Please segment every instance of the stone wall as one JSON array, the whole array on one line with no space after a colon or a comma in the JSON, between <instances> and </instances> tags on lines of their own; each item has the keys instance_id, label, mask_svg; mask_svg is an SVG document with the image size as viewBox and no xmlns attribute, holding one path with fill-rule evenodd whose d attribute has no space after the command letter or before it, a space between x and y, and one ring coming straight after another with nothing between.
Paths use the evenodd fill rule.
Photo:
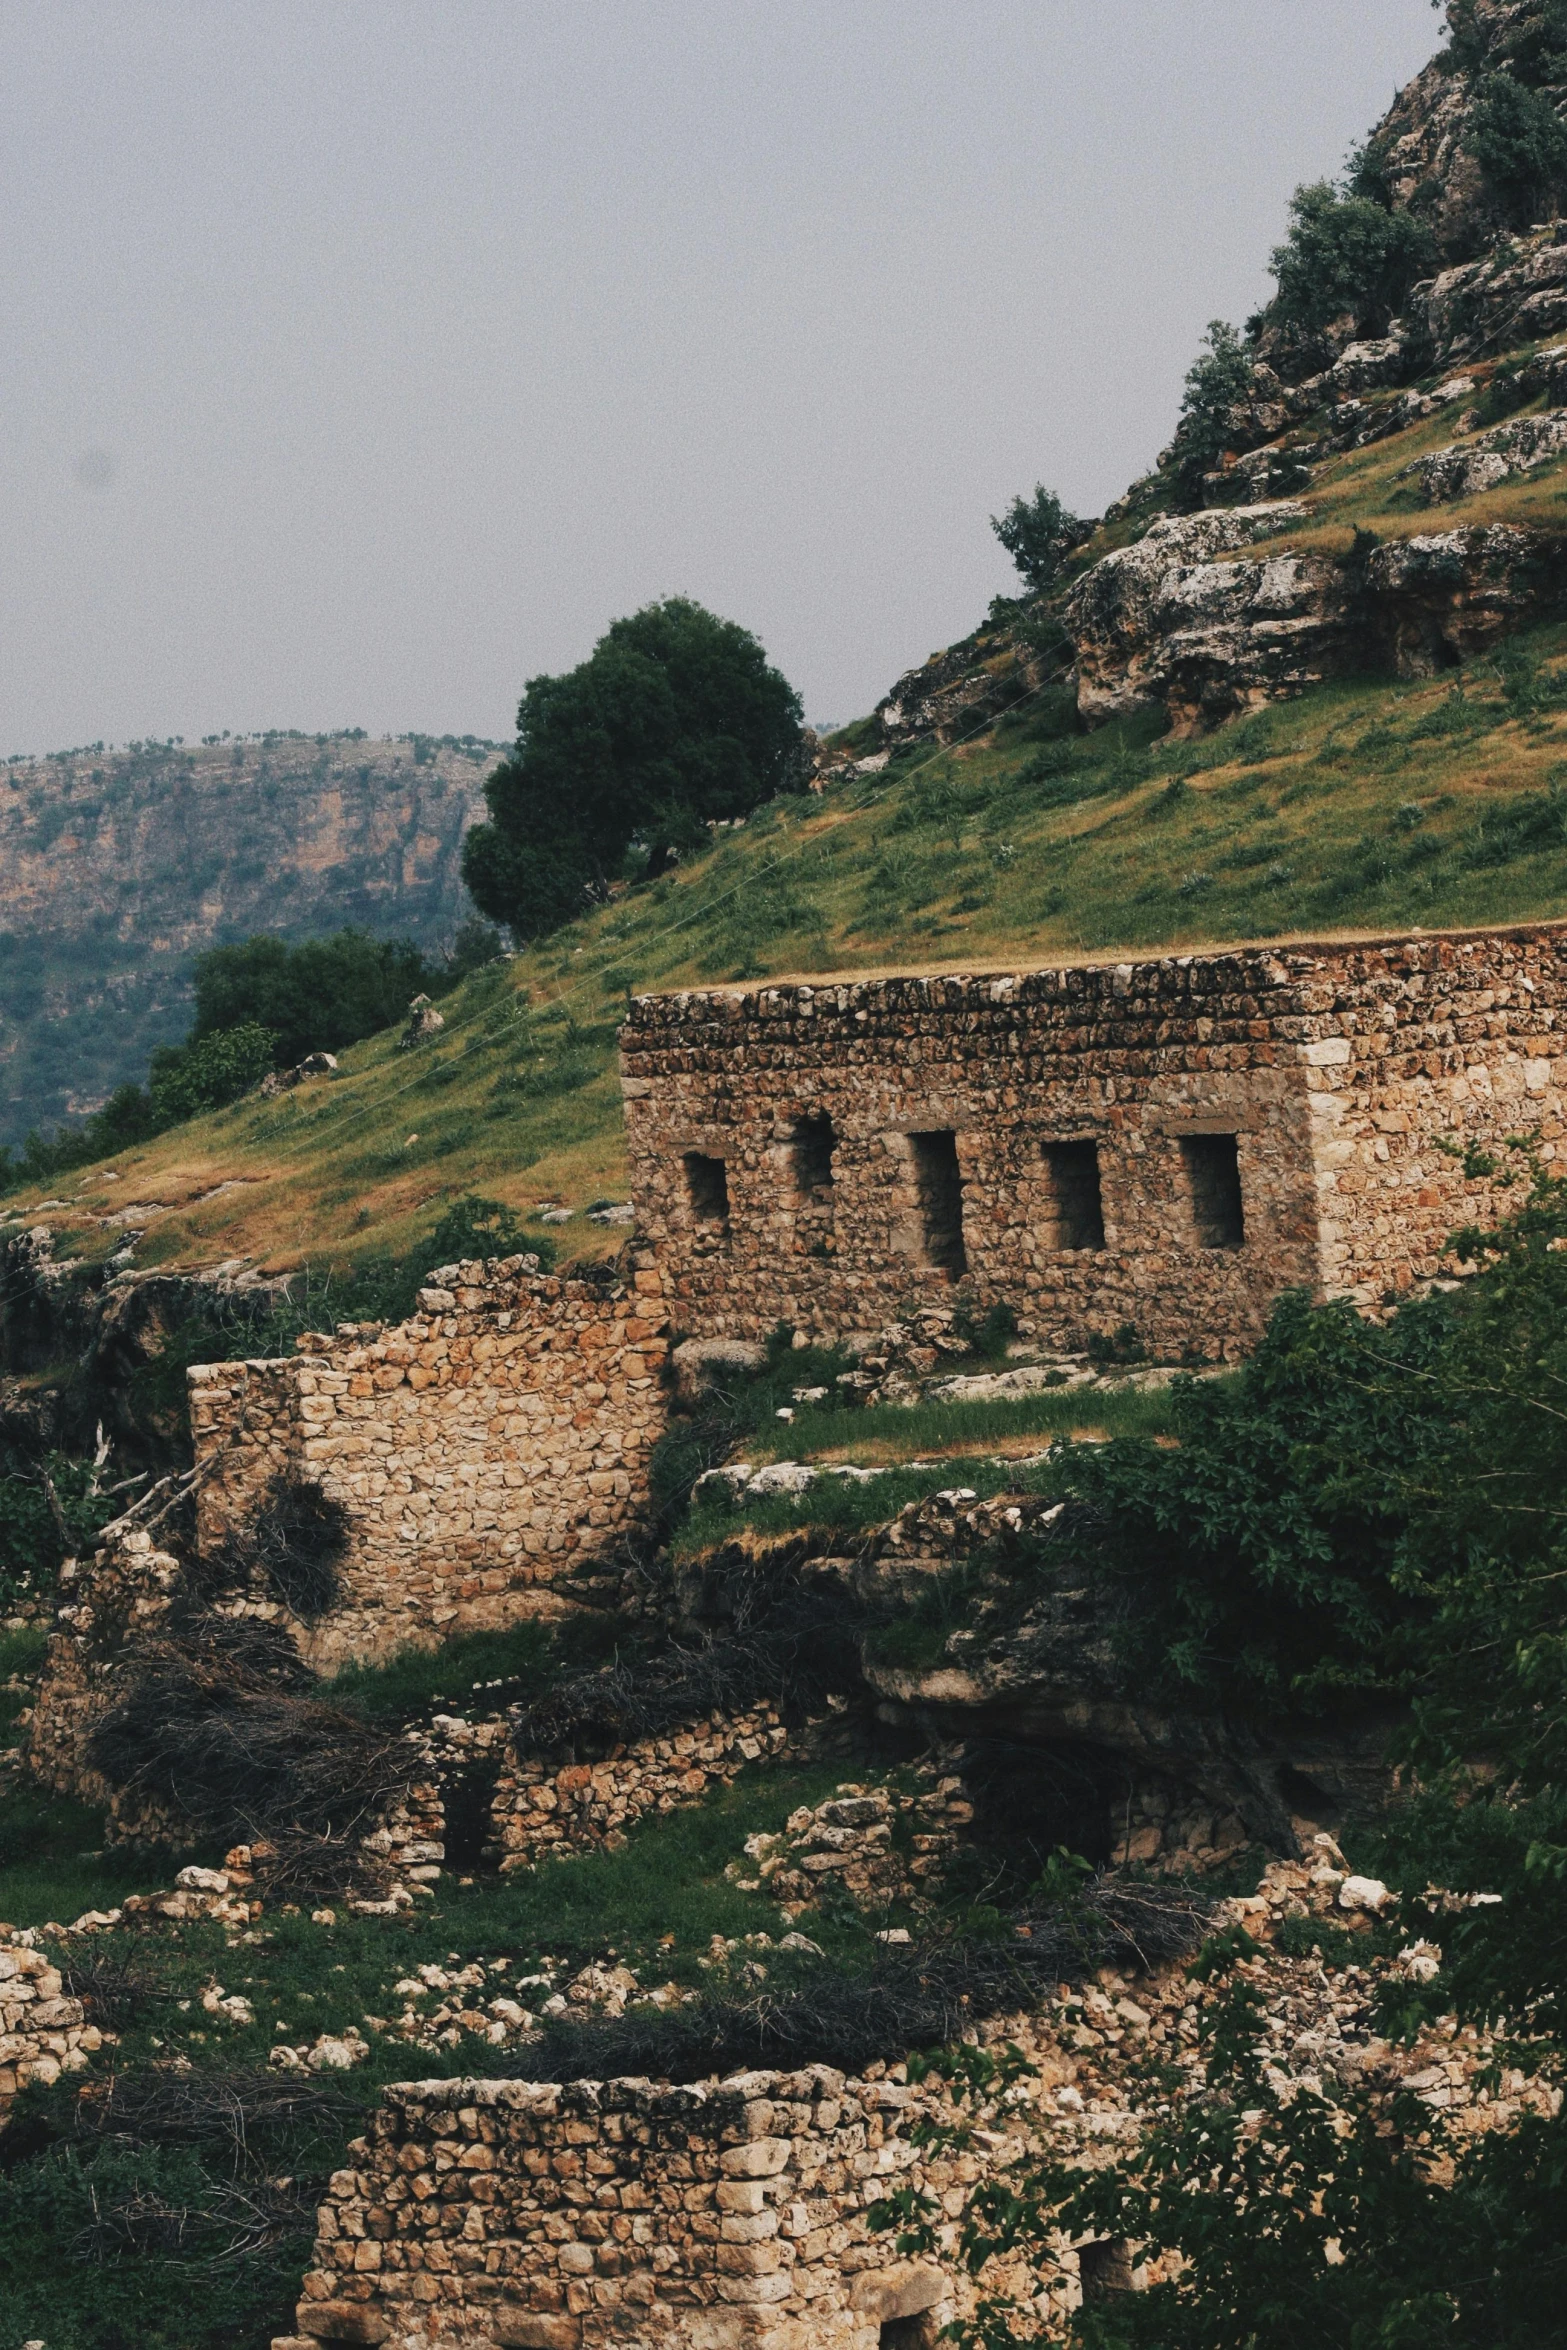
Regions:
<instances>
[{"instance_id":1,"label":"stone wall","mask_svg":"<svg viewBox=\"0 0 1567 2350\"><path fill-rule=\"evenodd\" d=\"M322 1667L555 1610L552 1585L636 1523L646 1504L647 1456L666 1419L662 1372L668 1341L661 1275L645 1269L622 1280L611 1267L543 1277L527 1257L448 1267L420 1292L418 1315L395 1328L344 1326L335 1337L305 1336L293 1360L196 1366L189 1376L198 1480L198 1540L204 1555L217 1550L278 1475L303 1475L345 1507L350 1528L342 1604L300 1636L305 1654Z\"/></svg>"},{"instance_id":2,"label":"stone wall","mask_svg":"<svg viewBox=\"0 0 1567 2350\"><path fill-rule=\"evenodd\" d=\"M620 1841L626 1830L647 1812L666 1813L701 1801L712 1786L730 1783L749 1762L793 1760L820 1747L809 1731L791 1736L774 1707L766 1705L736 1716L717 1716L661 1738L644 1740L601 1762L560 1764L541 1758L511 1759L498 1780L492 1816L502 1872L515 1871L547 1858Z\"/></svg>"},{"instance_id":3,"label":"stone wall","mask_svg":"<svg viewBox=\"0 0 1567 2350\"><path fill-rule=\"evenodd\" d=\"M393 2085L353 2168L334 2175L296 2325L273 2350L310 2350L322 2343L519 2346L524 2350L597 2350L598 2345L690 2344L692 2350L800 2350L807 2337L822 2350L876 2350L887 2319L928 2317L927 2340L959 2307L954 2275L937 2263L900 2260L890 2236L868 2233L865 2208L917 2167L909 2130L930 2101L894 2080L852 2081L823 2065L792 2074L750 2073L718 2085L672 2088L625 2080L558 2087L507 2081L436 2081ZM923 2163L929 2184L962 2186L979 2175L974 2156Z\"/></svg>"},{"instance_id":4,"label":"stone wall","mask_svg":"<svg viewBox=\"0 0 1567 2350\"><path fill-rule=\"evenodd\" d=\"M53 2084L63 2072L81 2070L111 2036L86 2021L80 2001L64 1995L62 1975L44 1953L0 1926L0 2130L4 2127L14 2095L31 2083Z\"/></svg>"},{"instance_id":5,"label":"stone wall","mask_svg":"<svg viewBox=\"0 0 1567 2350\"><path fill-rule=\"evenodd\" d=\"M1014 1307L1025 1335L1064 1348L1130 1323L1155 1354L1233 1358L1254 1345L1277 1294L1297 1283L1369 1307L1439 1271L1447 1233L1510 1202L1438 1145L1492 1145L1521 1130L1554 1158L1567 1094L1567 930L1542 926L1509 932L1247 950L997 976L853 981L635 999L620 1040L643 1265L661 1271L682 1333L756 1337L780 1320L823 1335L866 1333L944 1291Z\"/></svg>"},{"instance_id":6,"label":"stone wall","mask_svg":"<svg viewBox=\"0 0 1567 2350\"><path fill-rule=\"evenodd\" d=\"M1350 1874L1332 1838L1317 1833L1306 1860L1269 1862L1254 1893L1216 1907L1214 1927L1244 1922L1253 1944L1231 1974L1203 1979L1177 1963L1134 1975L1108 1967L1045 2000L1035 2013L987 2018L975 2036L1018 2047L1031 2070L967 2120L980 2123L963 2147L916 2144L918 2123L952 2118L934 2079L911 2085L901 2064L870 2064L858 2080L821 2065L675 2087L638 2078L542 2086L513 2080L428 2080L397 2084L331 2186L294 2324L272 2350L318 2350L319 2344L384 2344L395 2350L933 2350L940 2326L973 2310L958 2244L967 2190L1029 2151L1083 2168L1124 2156L1172 2103L1201 2093L1214 2012L1241 1979L1258 1994L1259 2052L1271 2072L1337 2104L1363 2088L1383 2103L1414 2096L1461 2141L1551 2109L1555 2091L1512 2065L1506 2046L1448 2016L1425 2023L1409 2046L1382 2037L1383 2001L1396 1986L1430 1981L1439 1961L1427 1943L1380 1947L1369 1930L1396 1915L1396 1898L1379 1882ZM1057 2341L1082 2298L1155 2284L1168 2272L1146 2248L1102 2239L1090 2247L1056 2240L1045 2274L993 2261L980 2281L986 2293L1022 2300L1026 2337ZM912 2262L868 2222L869 2206L907 2183L932 2198L935 2251ZM1313 1917L1349 1936L1343 1959L1289 1955L1282 1930Z\"/></svg>"}]
</instances>

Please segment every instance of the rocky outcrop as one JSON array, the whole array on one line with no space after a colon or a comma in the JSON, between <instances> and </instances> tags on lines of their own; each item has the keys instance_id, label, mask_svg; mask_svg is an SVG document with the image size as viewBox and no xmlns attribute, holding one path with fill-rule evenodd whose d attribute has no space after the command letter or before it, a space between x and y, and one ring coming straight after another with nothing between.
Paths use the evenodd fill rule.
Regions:
<instances>
[{"instance_id":1,"label":"rocky outcrop","mask_svg":"<svg viewBox=\"0 0 1567 2350\"><path fill-rule=\"evenodd\" d=\"M1044 682L1053 665L1038 649L1007 628L979 632L901 676L874 712L883 742L890 750L912 741L931 739L943 743L960 741L982 730Z\"/></svg>"},{"instance_id":2,"label":"rocky outcrop","mask_svg":"<svg viewBox=\"0 0 1567 2350\"><path fill-rule=\"evenodd\" d=\"M1299 503L1277 502L1160 519L1137 543L1104 557L1070 593L1063 614L1076 646L1079 712L1091 725L1159 702L1168 705L1176 731L1193 732L1250 704L1317 683L1345 659L1343 615L1332 558L1286 553L1243 560L1228 560L1236 551L1308 519Z\"/></svg>"},{"instance_id":3,"label":"rocky outcrop","mask_svg":"<svg viewBox=\"0 0 1567 2350\"><path fill-rule=\"evenodd\" d=\"M1345 557L1285 548L1237 557L1229 552L1306 519L1301 505L1271 504L1165 518L1133 546L1104 557L1073 590L1064 611L1077 647L1079 712L1091 724L1162 703L1179 735L1200 732L1249 707L1298 694L1333 677L1389 665L1402 675L1429 675L1485 651L1498 638L1559 610L1567 590L1567 543L1523 528L1496 524L1399 539ZM1519 452L1537 445L1545 463L1551 432L1516 428ZM1567 424L1541 418L1528 424L1561 431L1556 446L1567 446Z\"/></svg>"},{"instance_id":4,"label":"rocky outcrop","mask_svg":"<svg viewBox=\"0 0 1567 2350\"><path fill-rule=\"evenodd\" d=\"M1466 443L1450 445L1417 462L1416 470L1427 503L1450 502L1492 489L1506 480L1549 463L1567 450L1567 413L1560 410L1511 420Z\"/></svg>"}]
</instances>

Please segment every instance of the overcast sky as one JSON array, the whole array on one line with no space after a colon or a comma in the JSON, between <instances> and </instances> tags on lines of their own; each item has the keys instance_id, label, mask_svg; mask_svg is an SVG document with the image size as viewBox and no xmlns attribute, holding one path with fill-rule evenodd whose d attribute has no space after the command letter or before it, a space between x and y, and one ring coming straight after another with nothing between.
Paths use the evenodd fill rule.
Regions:
<instances>
[{"instance_id":1,"label":"overcast sky","mask_svg":"<svg viewBox=\"0 0 1567 2350\"><path fill-rule=\"evenodd\" d=\"M1094 513L1150 463L1174 422L1181 380L1206 321L1255 307L1294 183L1333 172L1439 38L1429 0L155 0L151 0L0 0L0 752L274 725L509 735L524 680L582 659L611 618L679 591L755 628L819 721L866 710L900 671L967 630L1014 577L986 517L1039 478Z\"/></svg>"}]
</instances>

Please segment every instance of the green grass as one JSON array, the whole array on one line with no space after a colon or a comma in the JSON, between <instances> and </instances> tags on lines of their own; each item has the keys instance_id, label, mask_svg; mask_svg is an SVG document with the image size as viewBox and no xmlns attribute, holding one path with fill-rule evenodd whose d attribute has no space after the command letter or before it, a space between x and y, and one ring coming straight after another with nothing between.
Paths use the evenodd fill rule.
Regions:
<instances>
[{"instance_id":1,"label":"green grass","mask_svg":"<svg viewBox=\"0 0 1567 2350\"><path fill-rule=\"evenodd\" d=\"M437 1708L494 1712L604 1658L615 1643L615 1630L594 1620L555 1626L529 1620L502 1630L472 1633L430 1648L406 1646L378 1663L347 1665L319 1687L319 1697L380 1721L414 1721Z\"/></svg>"},{"instance_id":2,"label":"green grass","mask_svg":"<svg viewBox=\"0 0 1567 2350\"><path fill-rule=\"evenodd\" d=\"M104 1846L104 1816L84 1805L25 1783L0 1800L0 1920L13 1927L69 1923L89 1909L112 1909L129 1893L152 1891L169 1885L176 1862L165 1855Z\"/></svg>"},{"instance_id":3,"label":"green grass","mask_svg":"<svg viewBox=\"0 0 1567 2350\"><path fill-rule=\"evenodd\" d=\"M1046 1389L1017 1398L858 1407L797 1406L792 1424L775 1423L751 1446L758 1458L814 1460L842 1457L868 1466L884 1458L908 1460L925 1455L959 1457L967 1448L1082 1432L1107 1436L1168 1434L1172 1425L1169 1390L1097 1385L1091 1388Z\"/></svg>"},{"instance_id":4,"label":"green grass","mask_svg":"<svg viewBox=\"0 0 1567 2350\"><path fill-rule=\"evenodd\" d=\"M1030 1489L1037 1472L990 1460L964 1460L915 1469L890 1470L868 1485L823 1475L805 1494L730 1498L721 1484L706 1486L671 1542L674 1557L691 1558L743 1528L758 1534L784 1534L807 1527L852 1534L884 1522L909 1502L923 1500L932 1493L958 1485L969 1486L983 1499L1002 1491Z\"/></svg>"}]
</instances>

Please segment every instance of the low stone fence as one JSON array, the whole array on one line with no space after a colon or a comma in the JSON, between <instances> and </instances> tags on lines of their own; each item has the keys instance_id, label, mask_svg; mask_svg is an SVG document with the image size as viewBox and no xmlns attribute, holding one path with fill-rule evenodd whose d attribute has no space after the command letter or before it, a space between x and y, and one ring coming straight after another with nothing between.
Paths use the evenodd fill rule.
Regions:
<instances>
[{"instance_id":1,"label":"low stone fence","mask_svg":"<svg viewBox=\"0 0 1567 2350\"><path fill-rule=\"evenodd\" d=\"M517 1871L551 1855L615 1843L646 1812L666 1812L700 1801L714 1785L730 1783L749 1762L800 1760L824 1751L831 1724L811 1724L792 1734L773 1707L765 1705L736 1716L717 1715L688 1729L635 1744L605 1761L560 1766L544 1759L513 1760L498 1779L492 1816L502 1871Z\"/></svg>"},{"instance_id":2,"label":"low stone fence","mask_svg":"<svg viewBox=\"0 0 1567 2350\"><path fill-rule=\"evenodd\" d=\"M718 2084L669 2088L634 2079L547 2087L511 2081L436 2081L394 2085L349 2168L334 2175L292 2334L275 2340L272 2350L318 2350L321 2343L571 2350L669 2344L709 2350L802 2350L808 2326L812 2350L877 2350L888 2320L925 2321L903 2337L913 2348L969 2304L953 2263L901 2259L890 2235L869 2232L867 2207L912 2176L939 2195L966 2188L994 2154L921 2155L909 2133L933 2101L900 2081L851 2079L823 2065L790 2074L753 2072Z\"/></svg>"},{"instance_id":3,"label":"low stone fence","mask_svg":"<svg viewBox=\"0 0 1567 2350\"><path fill-rule=\"evenodd\" d=\"M82 2069L110 2036L86 2021L80 2001L63 1995L63 1977L44 1954L19 1941L0 1939L0 2129L8 2118L10 2103L21 2089L34 2082L52 2084L64 2072Z\"/></svg>"}]
</instances>

